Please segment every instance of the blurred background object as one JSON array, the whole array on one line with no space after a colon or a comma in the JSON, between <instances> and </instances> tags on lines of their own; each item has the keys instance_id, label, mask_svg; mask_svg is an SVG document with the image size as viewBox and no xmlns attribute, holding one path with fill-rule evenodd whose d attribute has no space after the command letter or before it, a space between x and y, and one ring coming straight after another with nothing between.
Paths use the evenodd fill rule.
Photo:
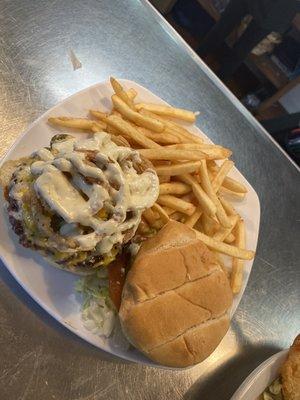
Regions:
<instances>
[{"instance_id":1,"label":"blurred background object","mask_svg":"<svg viewBox=\"0 0 300 400\"><path fill-rule=\"evenodd\" d=\"M253 114L265 127L274 138L293 159L300 165L299 158L300 95L300 13L300 1L294 0L161 0L152 0L153 5L162 13L169 22L236 96ZM281 117L288 122L280 133L269 127Z\"/></svg>"}]
</instances>

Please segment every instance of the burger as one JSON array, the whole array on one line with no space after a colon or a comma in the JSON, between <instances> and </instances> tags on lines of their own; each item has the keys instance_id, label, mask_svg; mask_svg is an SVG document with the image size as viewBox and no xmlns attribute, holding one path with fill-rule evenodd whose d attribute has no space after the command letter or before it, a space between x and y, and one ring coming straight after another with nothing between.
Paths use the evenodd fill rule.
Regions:
<instances>
[{"instance_id":1,"label":"burger","mask_svg":"<svg viewBox=\"0 0 300 400\"><path fill-rule=\"evenodd\" d=\"M25 247L39 251L54 265L68 271L80 274L91 274L98 268L109 264L120 253L122 249L134 236L140 222L143 211L152 206L158 197L159 185L158 178L151 166L141 159L138 152L125 145L118 145L112 141L111 136L104 132L99 132L89 138L79 139L67 134L54 135L48 147L42 148L28 157L5 163L1 170L1 179L10 223L21 244Z\"/></svg>"},{"instance_id":2,"label":"burger","mask_svg":"<svg viewBox=\"0 0 300 400\"><path fill-rule=\"evenodd\" d=\"M196 236L195 232L185 225L171 220L157 234L143 243L126 277L119 314L122 329L129 342L152 360L160 364L172 367L186 367L201 362L213 352L227 332L230 322L230 313L233 297L226 272L222 269L214 255Z\"/></svg>"}]
</instances>

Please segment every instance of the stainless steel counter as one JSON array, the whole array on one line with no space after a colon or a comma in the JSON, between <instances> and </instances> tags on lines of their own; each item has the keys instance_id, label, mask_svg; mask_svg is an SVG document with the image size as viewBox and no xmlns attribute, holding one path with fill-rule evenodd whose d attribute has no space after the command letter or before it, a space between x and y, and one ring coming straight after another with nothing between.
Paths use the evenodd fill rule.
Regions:
<instances>
[{"instance_id":1,"label":"stainless steel counter","mask_svg":"<svg viewBox=\"0 0 300 400\"><path fill-rule=\"evenodd\" d=\"M0 265L0 400L42 400L151 399L228 399L248 374L268 356L289 345L300 329L300 268L300 173L293 164L271 140L259 125L201 62L148 3L135 0L38 0L0 0L0 113L1 117L0 146L2 154L27 125L54 104L79 90L113 75L135 80L175 105L184 106L201 112L198 124L213 140L233 149L236 164L259 194L262 211L260 238L257 254L247 290L232 323L232 328L216 352L204 363L191 369L178 372L135 365L110 356L79 339L62 327L37 306L12 278L4 266ZM82 69L73 71L67 54L71 47L82 63Z\"/></svg>"}]
</instances>

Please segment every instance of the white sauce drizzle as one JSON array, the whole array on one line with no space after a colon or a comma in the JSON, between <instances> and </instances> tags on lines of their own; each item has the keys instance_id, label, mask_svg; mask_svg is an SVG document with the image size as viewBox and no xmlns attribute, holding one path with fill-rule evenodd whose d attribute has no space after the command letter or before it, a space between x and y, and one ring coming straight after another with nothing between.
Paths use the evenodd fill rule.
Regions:
<instances>
[{"instance_id":1,"label":"white sauce drizzle","mask_svg":"<svg viewBox=\"0 0 300 400\"><path fill-rule=\"evenodd\" d=\"M62 226L60 233L75 240L81 250L90 250L97 247L101 254L108 253L115 244L123 242L125 232L131 229L135 232L140 221L142 212L147 208L151 207L158 197L159 189L158 177L154 171L149 169L139 175L133 166L133 162L141 162L138 152L126 147L118 146L111 141L109 135L103 132L98 132L91 138L77 140L73 138L52 144L57 154L53 155L48 149L42 149L35 153L42 160L34 162L31 166L31 173L37 176L34 186L36 193L47 203L49 207L63 218L66 223ZM103 208L110 217L105 221L96 215ZM92 232L87 234L82 234L79 225L91 228ZM85 159L88 152L92 152L92 162ZM71 177L67 178L64 173L68 173Z\"/></svg>"}]
</instances>

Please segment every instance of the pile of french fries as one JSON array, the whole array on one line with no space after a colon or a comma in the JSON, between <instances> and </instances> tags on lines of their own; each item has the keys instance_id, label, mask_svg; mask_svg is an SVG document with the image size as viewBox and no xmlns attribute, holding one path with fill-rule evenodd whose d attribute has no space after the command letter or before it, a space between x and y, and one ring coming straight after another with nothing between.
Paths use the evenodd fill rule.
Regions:
<instances>
[{"instance_id":1,"label":"pile of french fries","mask_svg":"<svg viewBox=\"0 0 300 400\"><path fill-rule=\"evenodd\" d=\"M233 152L221 146L204 143L203 139L193 134L177 121L194 123L196 119L196 113L190 111L157 104L141 103L135 103L136 91L133 89L125 90L115 78L110 79L114 93L111 98L113 107L111 113L105 113L99 110L90 110L90 118L79 118L61 117L49 118L50 123L61 127L74 128L92 132L104 131L109 133L117 144L128 145L137 150L143 158L151 161L158 175L160 183L159 197L153 207L144 212L139 230L144 233L154 229L158 230L171 219L178 221L194 229L198 238L212 250L232 257L232 266L230 274L231 287L234 293L239 293L242 286L244 260L251 260L254 256L254 252L245 249L245 229L243 220L227 198L242 199L246 196L247 189L243 184L227 176L234 164L229 158Z\"/></svg>"}]
</instances>

